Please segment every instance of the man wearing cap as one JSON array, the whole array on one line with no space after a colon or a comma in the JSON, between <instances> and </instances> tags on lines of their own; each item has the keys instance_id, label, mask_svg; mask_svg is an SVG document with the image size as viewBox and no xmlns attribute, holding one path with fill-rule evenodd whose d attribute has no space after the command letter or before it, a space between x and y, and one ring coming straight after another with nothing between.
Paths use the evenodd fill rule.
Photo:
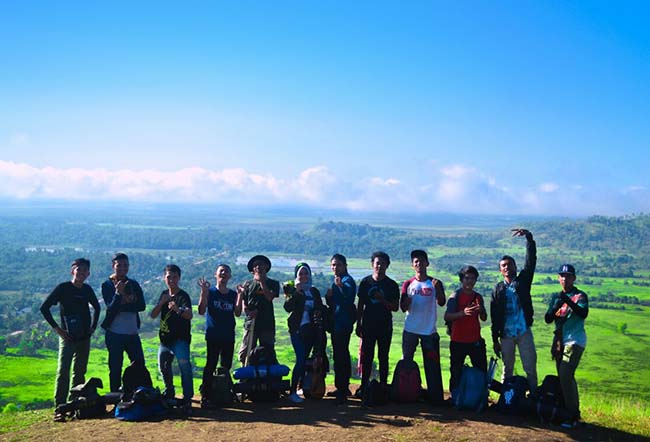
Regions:
<instances>
[{"instance_id":1,"label":"man wearing cap","mask_svg":"<svg viewBox=\"0 0 650 442\"><path fill-rule=\"evenodd\" d=\"M588 314L588 299L587 294L580 290L574 285L576 278L574 265L564 264L558 270L558 280L563 290L553 295L545 316L545 323L555 322L555 328L554 339L551 351L553 358L556 362L556 366L561 386L566 409L572 413L572 417L569 421L562 423L563 428L574 428L580 418L578 389L575 379L575 372L585 348L587 339L584 324L586 318Z\"/></svg>"},{"instance_id":2,"label":"man wearing cap","mask_svg":"<svg viewBox=\"0 0 650 442\"><path fill-rule=\"evenodd\" d=\"M536 265L536 245L531 232L525 229L512 229L512 236L526 238L526 254L524 267L518 275L514 257L505 254L499 261L499 269L504 279L495 286L492 295L490 310L492 321L491 327L494 352L498 357L503 356L503 369L502 380L513 375L515 360L515 347L518 347L521 360L531 392L537 387L536 352L531 326L533 322L533 307L530 293Z\"/></svg>"},{"instance_id":3,"label":"man wearing cap","mask_svg":"<svg viewBox=\"0 0 650 442\"><path fill-rule=\"evenodd\" d=\"M255 346L257 342L269 350L274 354L275 332L275 321L272 300L279 296L280 285L278 281L268 278L267 274L271 267L270 259L263 255L256 255L250 259L247 265L248 270L254 277L237 288L243 299L245 313L244 334L238 356L241 363L245 364L249 353Z\"/></svg>"}]
</instances>

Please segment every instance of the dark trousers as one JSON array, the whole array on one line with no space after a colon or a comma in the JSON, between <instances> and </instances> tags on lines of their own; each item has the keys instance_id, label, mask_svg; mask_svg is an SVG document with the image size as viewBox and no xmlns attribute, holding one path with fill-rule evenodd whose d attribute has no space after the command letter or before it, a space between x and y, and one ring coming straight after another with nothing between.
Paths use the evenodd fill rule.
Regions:
<instances>
[{"instance_id":1,"label":"dark trousers","mask_svg":"<svg viewBox=\"0 0 650 442\"><path fill-rule=\"evenodd\" d=\"M126 352L131 362L138 361L144 363L145 359L140 338L137 334L132 335L120 334L114 333L106 330L105 341L109 356L108 360L109 368L110 392L118 392L121 385L123 358L123 353Z\"/></svg>"},{"instance_id":2,"label":"dark trousers","mask_svg":"<svg viewBox=\"0 0 650 442\"><path fill-rule=\"evenodd\" d=\"M335 385L337 390L344 392L349 389L349 383L351 375L351 354L350 356L349 346L352 330L335 331L331 335L335 376Z\"/></svg>"},{"instance_id":3,"label":"dark trousers","mask_svg":"<svg viewBox=\"0 0 650 442\"><path fill-rule=\"evenodd\" d=\"M481 370L487 373L486 344L483 338L473 343L450 342L450 378L449 389L451 393L459 384L464 362L467 356L470 358L472 366Z\"/></svg>"},{"instance_id":4,"label":"dark trousers","mask_svg":"<svg viewBox=\"0 0 650 442\"><path fill-rule=\"evenodd\" d=\"M430 335L420 335L403 330L402 343L403 359L412 361L419 342L421 346L429 401L437 406L443 403L444 396L440 363L440 338L437 331Z\"/></svg>"},{"instance_id":5,"label":"dark trousers","mask_svg":"<svg viewBox=\"0 0 650 442\"><path fill-rule=\"evenodd\" d=\"M387 333L380 335L364 332L363 334L361 348L362 374L362 387L365 387L369 381L372 370L372 363L374 359L374 354L375 344L378 348L379 372L380 383L387 385L389 368L389 354L392 335L392 329Z\"/></svg>"},{"instance_id":6,"label":"dark trousers","mask_svg":"<svg viewBox=\"0 0 650 442\"><path fill-rule=\"evenodd\" d=\"M201 391L203 395L210 384L212 376L220 359L220 366L230 370L232 365L234 350L234 342L227 342L216 340L206 340L207 355L206 358L206 364L203 371Z\"/></svg>"}]
</instances>

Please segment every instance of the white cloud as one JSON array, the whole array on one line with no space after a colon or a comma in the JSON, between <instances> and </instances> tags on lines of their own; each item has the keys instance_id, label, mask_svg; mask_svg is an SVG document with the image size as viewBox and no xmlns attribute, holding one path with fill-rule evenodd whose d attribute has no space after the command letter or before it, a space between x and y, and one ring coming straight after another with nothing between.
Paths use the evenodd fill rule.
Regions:
<instances>
[{"instance_id":1,"label":"white cloud","mask_svg":"<svg viewBox=\"0 0 650 442\"><path fill-rule=\"evenodd\" d=\"M394 213L425 212L579 215L645 212L650 211L650 190L643 186L631 186L624 189L591 189L572 183L566 184L547 182L528 187L501 182L498 177L491 176L472 166L457 164L429 168L426 175L407 175L403 177L348 177L338 176L325 166L310 167L294 175L257 174L238 167L218 170L193 167L170 171L123 169L119 170L71 168L65 169L50 167L37 168L27 164L0 160L0 198L21 199L92 200L163 202L228 203L256 205L291 204L325 208L343 208L358 211L389 211Z\"/></svg>"},{"instance_id":2,"label":"white cloud","mask_svg":"<svg viewBox=\"0 0 650 442\"><path fill-rule=\"evenodd\" d=\"M549 182L547 183L542 183L539 187L540 192L549 193L555 192L559 189L559 185L555 183Z\"/></svg>"}]
</instances>

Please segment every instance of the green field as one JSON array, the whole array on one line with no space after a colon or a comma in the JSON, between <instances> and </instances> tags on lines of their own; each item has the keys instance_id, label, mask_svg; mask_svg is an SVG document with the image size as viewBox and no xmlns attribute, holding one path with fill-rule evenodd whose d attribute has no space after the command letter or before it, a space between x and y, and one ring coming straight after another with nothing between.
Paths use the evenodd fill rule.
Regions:
<instances>
[{"instance_id":1,"label":"green field","mask_svg":"<svg viewBox=\"0 0 650 442\"><path fill-rule=\"evenodd\" d=\"M626 401L637 401L641 404L650 404L650 356L647 351L650 346L650 321L643 320L648 316L648 307L638 307L640 311L634 309L618 310L591 309L586 324L589 342L577 373L584 406L589 406L590 402L605 396ZM13 403L26 407L47 403L51 399L56 369L56 351L41 350L38 357L15 356L14 350L10 349L0 360L0 405ZM536 320L533 328L538 351L538 370L540 382L544 375L554 373L555 369L548 350L551 340L552 326L544 324L543 317L545 307L541 302L535 302ZM195 374L195 390L198 390L202 368L205 362L205 346L202 332L204 319L197 314L193 321L193 339L191 348ZM278 359L283 363L292 366L293 354L286 325L286 313L282 310L281 301L276 301ZM107 353L102 344L102 337L96 335L88 369L88 376L100 377L108 386ZM157 335L143 337L144 350L148 366L158 384L162 384L156 367L157 349ZM401 336L404 317L400 311L394 315L394 330L390 356L391 368L401 357ZM439 329L441 336L441 361L444 383L448 383L449 343L443 324L439 321ZM352 337L350 347L355 364L359 345L357 337ZM483 336L491 349L490 327L487 322L483 329ZM625 335L619 331L621 323L628 323ZM416 353L416 359L422 367L421 355ZM242 320L238 319L238 334L242 327ZM519 363L516 367L517 373L523 373ZM333 383L333 377L331 373L328 377L328 383ZM180 378L175 381L180 389ZM535 286L537 290L545 286Z\"/></svg>"},{"instance_id":2,"label":"green field","mask_svg":"<svg viewBox=\"0 0 650 442\"><path fill-rule=\"evenodd\" d=\"M356 245L369 252L348 253L349 272L358 280L371 272L369 251L378 248L389 251L392 261L387 274L400 283L412 275L408 255L411 248L427 247L431 263L430 273L444 282L448 295L458 287L457 269L466 264L477 265L481 273L476 288L488 302L492 288L501 278L496 264L503 253L515 256L519 265L523 265L523 241L509 237L507 229L480 233L480 239L460 226L380 230L374 227L342 224L316 226L305 220L277 220L256 224L257 231L244 234L228 247L204 248L228 236L230 232L197 228L170 223L149 225L146 220L135 219L127 225L111 223L121 236L118 246L114 244L115 236L103 226L93 228L91 222L83 232L58 226L58 236L50 234L52 226L42 226L36 221L5 225L12 227L14 254L19 257L23 271L0 275L0 318L5 334L0 339L3 354L0 358L0 407L26 409L45 408L51 406L57 357L51 333L38 311L38 305L57 280L68 277L67 264L80 252L62 248L62 244L77 245L94 260L93 276L88 282L96 288L110 270L108 259L115 249L126 251L133 257L132 275L142 283L149 304L156 299L161 290L160 271L164 263L175 262L183 268L183 285L196 303L198 292L194 282L200 275L211 276L214 263L222 260L233 264L233 285L247 277L246 259L253 254L266 253L274 263L271 276L282 281L291 278L292 259L316 263L314 282L323 293L330 278L329 261L332 251L365 237ZM536 314L533 329L538 352L538 378L556 372L549 350L553 326L544 324L545 298L560 289L554 269L562 262L576 263L578 271L577 285L590 295L591 310L586 322L588 345L576 374L581 395L583 417L586 421L650 436L650 325L647 319L650 307L650 260L642 239L637 246L630 245L629 239L646 237L647 227L630 236L627 230L613 231L609 224L598 237L583 233L600 220L588 225L572 224L572 245L556 239L557 225L541 224L537 235L538 263L533 290ZM194 388L197 395L205 358L204 319L196 314L193 323L192 362L194 370ZM163 386L157 368L157 322L143 316L143 342L147 363L156 384ZM281 299L275 302L277 329L277 351L280 362L293 367L294 358ZM99 330L94 337L87 377L100 377L108 387L107 352ZM401 338L404 315L396 312L390 356L391 371L401 356ZM441 362L444 386L449 382L449 340L439 312L438 330L441 336ZM52 250L25 250L23 231L29 231L29 244L53 243ZM488 358L492 348L489 321L483 325L482 333L488 344ZM350 346L354 367L357 362L359 340L353 336ZM267 233L273 233L274 242L257 243ZM580 248L585 241L591 241L592 249ZM307 253L303 248L309 245L319 252ZM241 334L243 320L237 321L237 334ZM628 220L619 218L614 224L624 225ZM421 354L416 354L416 361L423 367ZM333 376L330 372L326 382L333 385ZM180 379L176 375L175 381L180 394ZM524 373L518 362L514 371ZM39 346L28 346L40 338Z\"/></svg>"}]
</instances>

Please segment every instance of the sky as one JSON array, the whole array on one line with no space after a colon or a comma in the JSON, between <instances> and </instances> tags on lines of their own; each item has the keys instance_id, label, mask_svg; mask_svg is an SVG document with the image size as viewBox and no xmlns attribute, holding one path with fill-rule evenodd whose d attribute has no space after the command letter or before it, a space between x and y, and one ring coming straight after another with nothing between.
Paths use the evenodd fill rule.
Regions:
<instances>
[{"instance_id":1,"label":"sky","mask_svg":"<svg viewBox=\"0 0 650 442\"><path fill-rule=\"evenodd\" d=\"M650 211L650 4L643 1L353 1L278 1L90 2L0 1L0 199L20 201L68 200L73 201L181 202L222 205L291 206L359 212L549 215L558 216L623 215Z\"/></svg>"}]
</instances>

